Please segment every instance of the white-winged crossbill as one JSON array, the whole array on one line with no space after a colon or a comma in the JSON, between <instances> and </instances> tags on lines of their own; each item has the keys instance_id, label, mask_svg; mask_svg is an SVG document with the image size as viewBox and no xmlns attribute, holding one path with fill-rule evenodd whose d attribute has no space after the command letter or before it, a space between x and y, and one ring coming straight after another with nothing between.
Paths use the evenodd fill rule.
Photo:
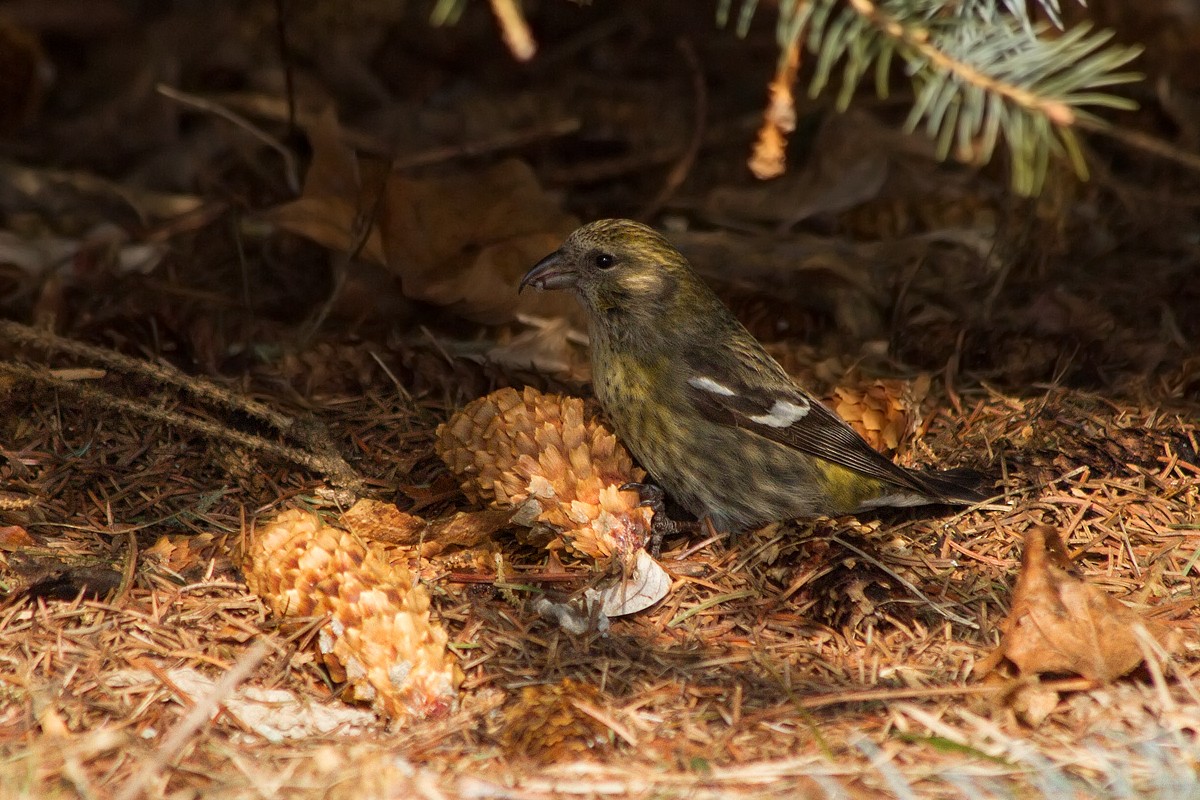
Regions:
<instances>
[{"instance_id":1,"label":"white-winged crossbill","mask_svg":"<svg viewBox=\"0 0 1200 800\"><path fill-rule=\"evenodd\" d=\"M707 515L718 529L736 531L783 519L852 513L885 506L908 506L932 503L974 503L983 499L963 474L914 471L897 465L880 454L840 418L799 387L696 274L685 257L654 229L629 220L599 220L575 230L558 250L541 261L523 277L520 288L572 289L588 315L594 390L621 439L664 490L683 507L700 517Z\"/></svg>"}]
</instances>

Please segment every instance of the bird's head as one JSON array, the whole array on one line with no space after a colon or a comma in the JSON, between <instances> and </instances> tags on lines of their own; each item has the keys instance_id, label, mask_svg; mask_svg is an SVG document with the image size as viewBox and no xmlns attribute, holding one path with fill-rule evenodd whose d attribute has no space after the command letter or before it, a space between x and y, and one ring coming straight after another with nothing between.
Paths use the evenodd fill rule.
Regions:
<instances>
[{"instance_id":1,"label":"bird's head","mask_svg":"<svg viewBox=\"0 0 1200 800\"><path fill-rule=\"evenodd\" d=\"M675 299L681 286L692 282L688 262L664 237L648 226L630 220L608 219L590 223L575 230L559 249L540 261L522 279L520 287L531 286L540 290L572 289L594 321L645 316L650 319L666 310Z\"/></svg>"}]
</instances>

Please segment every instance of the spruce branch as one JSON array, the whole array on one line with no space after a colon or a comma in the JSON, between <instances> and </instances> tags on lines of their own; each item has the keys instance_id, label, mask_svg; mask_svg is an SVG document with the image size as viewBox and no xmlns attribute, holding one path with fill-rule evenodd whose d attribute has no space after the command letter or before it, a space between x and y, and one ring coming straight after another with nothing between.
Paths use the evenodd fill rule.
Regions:
<instances>
[{"instance_id":1,"label":"spruce branch","mask_svg":"<svg viewBox=\"0 0 1200 800\"><path fill-rule=\"evenodd\" d=\"M1088 108L1132 108L1132 101L1101 90L1140 79L1141 75L1121 70L1140 53L1140 48L1111 44L1112 32L1093 30L1088 24L1062 30L1058 0L1039 0L1039 6L1051 23L1034 21L1024 1L1011 0L780 0L777 33L783 61L801 39L815 57L810 92L815 97L830 85L839 66L841 73L836 101L839 108L846 108L864 77L873 72L877 94L887 97L893 60L900 57L914 89L914 103L906 124L911 131L920 128L936 143L938 155L973 163L987 162L1001 141L1011 157L1013 186L1020 194L1034 194L1041 188L1051 157L1066 157L1082 177L1087 171L1074 129L1086 122L1091 129L1102 123ZM739 11L737 29L746 30L757 0L745 0ZM718 22L728 21L733 0L722 0L718 6Z\"/></svg>"}]
</instances>

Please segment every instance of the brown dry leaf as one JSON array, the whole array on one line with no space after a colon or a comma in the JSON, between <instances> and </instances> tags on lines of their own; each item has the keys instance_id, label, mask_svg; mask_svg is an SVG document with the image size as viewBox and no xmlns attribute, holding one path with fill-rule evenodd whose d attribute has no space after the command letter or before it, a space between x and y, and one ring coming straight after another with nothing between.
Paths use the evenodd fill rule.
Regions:
<instances>
[{"instance_id":1,"label":"brown dry leaf","mask_svg":"<svg viewBox=\"0 0 1200 800\"><path fill-rule=\"evenodd\" d=\"M1023 675L1047 673L1067 673L1107 682L1132 672L1144 658L1136 628L1141 625L1170 650L1174 649L1165 629L1072 573L1068 555L1056 530L1048 526L1035 526L1026 534L1021 572L1014 590L1012 609L1002 626L1003 636L1000 646L980 665L979 676L986 675L1004 659L1011 661Z\"/></svg>"},{"instance_id":2,"label":"brown dry leaf","mask_svg":"<svg viewBox=\"0 0 1200 800\"><path fill-rule=\"evenodd\" d=\"M487 350L485 356L488 362L518 369L532 369L540 374L554 375L562 380L588 382L591 378L591 368L587 350L583 345L585 338L575 336L571 323L563 318L543 318L521 316L518 320L529 328L514 335L506 331L500 331L496 343Z\"/></svg>"},{"instance_id":3,"label":"brown dry leaf","mask_svg":"<svg viewBox=\"0 0 1200 800\"><path fill-rule=\"evenodd\" d=\"M309 130L314 155L300 198L265 213L266 219L295 234L313 240L339 253L355 252L359 258L382 265L398 277L406 297L449 307L469 319L490 323L509 321L519 312L548 317L565 316L581 323L580 312L572 299L560 293L517 295L518 280L535 263L558 246L578 224L578 219L560 209L556 200L543 190L529 165L513 158L477 172L418 179L395 172L383 161L358 156L344 141L334 113L327 110Z\"/></svg>"},{"instance_id":4,"label":"brown dry leaf","mask_svg":"<svg viewBox=\"0 0 1200 800\"><path fill-rule=\"evenodd\" d=\"M17 525L6 526L0 527L0 550L14 552L27 548L36 546L36 543L28 533L25 528Z\"/></svg>"},{"instance_id":5,"label":"brown dry leaf","mask_svg":"<svg viewBox=\"0 0 1200 800\"><path fill-rule=\"evenodd\" d=\"M341 516L341 521L349 531L366 540L399 545L416 545L428 528L428 524L423 518L401 511L393 504L365 498L359 500Z\"/></svg>"},{"instance_id":6,"label":"brown dry leaf","mask_svg":"<svg viewBox=\"0 0 1200 800\"><path fill-rule=\"evenodd\" d=\"M375 225L366 236L361 226L367 224L366 215L380 203L379 194L384 186L388 165L377 159L360 158L342 139L340 126L334 111L327 108L307 131L313 153L300 198L268 211L263 215L269 221L292 233L312 240L334 251L345 252L359 246L359 258L379 264L387 264L378 229Z\"/></svg>"},{"instance_id":7,"label":"brown dry leaf","mask_svg":"<svg viewBox=\"0 0 1200 800\"><path fill-rule=\"evenodd\" d=\"M181 535L161 536L152 546L146 549L143 555L155 558L161 564L173 572L181 574L188 570L204 567L217 553L218 548L223 550L225 537L218 538L211 534L187 534Z\"/></svg>"},{"instance_id":8,"label":"brown dry leaf","mask_svg":"<svg viewBox=\"0 0 1200 800\"><path fill-rule=\"evenodd\" d=\"M443 549L450 547L468 548L480 545L489 539L498 531L510 523L511 513L508 509L493 508L480 511L458 512L450 516L431 521L429 538Z\"/></svg>"},{"instance_id":9,"label":"brown dry leaf","mask_svg":"<svg viewBox=\"0 0 1200 800\"><path fill-rule=\"evenodd\" d=\"M751 168L759 178L777 178L772 184L748 186L718 186L711 191L705 201L706 211L735 218L794 225L813 216L840 213L879 197L889 173L889 158L899 147L894 134L883 130L882 124L866 112L852 111L829 115L824 121L803 167L783 177L787 128L779 128L770 121L784 112L779 103L785 101L794 121L795 109L790 109L791 95L781 93L782 86L772 83L772 103L766 114Z\"/></svg>"},{"instance_id":10,"label":"brown dry leaf","mask_svg":"<svg viewBox=\"0 0 1200 800\"><path fill-rule=\"evenodd\" d=\"M489 509L477 512L459 512L447 517L430 521L402 511L389 503L368 499L361 499L342 515L341 521L351 532L367 541L408 548L420 545L420 556L427 557L438 555L451 547L472 547L480 545L509 522L511 511L502 509Z\"/></svg>"},{"instance_id":11,"label":"brown dry leaf","mask_svg":"<svg viewBox=\"0 0 1200 800\"><path fill-rule=\"evenodd\" d=\"M554 293L518 296L516 288L522 275L540 259L558 247L579 221L559 208L557 202L543 190L531 168L522 161L510 159L479 172L427 179L412 179L398 174L389 177L380 225L387 264L400 277L407 297L447 306L466 317L490 324L510 320L518 313L580 318L573 298Z\"/></svg>"}]
</instances>

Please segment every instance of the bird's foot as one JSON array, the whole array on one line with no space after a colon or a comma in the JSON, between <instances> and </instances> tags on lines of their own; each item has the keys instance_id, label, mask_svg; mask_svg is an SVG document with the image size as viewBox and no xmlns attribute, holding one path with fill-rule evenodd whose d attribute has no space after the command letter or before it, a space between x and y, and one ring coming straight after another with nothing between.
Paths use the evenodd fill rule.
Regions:
<instances>
[{"instance_id":1,"label":"bird's foot","mask_svg":"<svg viewBox=\"0 0 1200 800\"><path fill-rule=\"evenodd\" d=\"M647 549L651 556L657 559L661 553L662 544L667 536L672 536L679 533L684 524L671 519L668 515L666 509L665 495L662 489L654 484L633 482L628 482L619 487L621 491L633 491L638 493L640 500L638 506L650 508L653 512L650 536Z\"/></svg>"}]
</instances>

